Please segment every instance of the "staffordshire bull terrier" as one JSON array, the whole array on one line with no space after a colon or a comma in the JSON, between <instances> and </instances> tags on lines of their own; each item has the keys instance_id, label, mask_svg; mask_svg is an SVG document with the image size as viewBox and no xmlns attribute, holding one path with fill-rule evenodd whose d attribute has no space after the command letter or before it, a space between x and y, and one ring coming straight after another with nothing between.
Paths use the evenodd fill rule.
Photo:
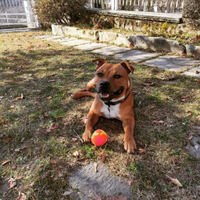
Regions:
<instances>
[{"instance_id":1,"label":"staffordshire bull terrier","mask_svg":"<svg viewBox=\"0 0 200 200\"><path fill-rule=\"evenodd\" d=\"M132 84L131 80L128 75L134 71L134 67L130 65L126 62L121 62L117 64L113 64L107 63L107 61L101 58L96 59L91 62L97 62L95 75L93 79L89 81L86 88L76 92L72 96L73 99L79 98L85 96L91 96L95 98L87 117L87 121L84 133L83 133L82 137L84 141L90 141L93 131L93 126L96 124L100 117L112 118L116 118L122 121L123 128L125 133L124 140L124 149L129 153L133 153L136 148L136 144L133 136L135 123L133 109L133 103ZM95 89L96 93L90 91L91 89Z\"/></svg>"}]
</instances>

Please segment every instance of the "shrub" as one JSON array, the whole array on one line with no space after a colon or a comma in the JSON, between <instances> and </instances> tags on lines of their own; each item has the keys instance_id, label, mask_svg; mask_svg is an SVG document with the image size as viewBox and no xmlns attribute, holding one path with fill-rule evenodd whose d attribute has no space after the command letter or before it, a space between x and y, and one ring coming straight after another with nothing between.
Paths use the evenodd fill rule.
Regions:
<instances>
[{"instance_id":1,"label":"shrub","mask_svg":"<svg viewBox=\"0 0 200 200\"><path fill-rule=\"evenodd\" d=\"M65 24L74 23L84 18L86 11L85 6L88 1L89 0L36 0L35 6L34 7L35 13L38 17L39 21L44 25L47 26L51 24L51 23L60 24Z\"/></svg>"}]
</instances>

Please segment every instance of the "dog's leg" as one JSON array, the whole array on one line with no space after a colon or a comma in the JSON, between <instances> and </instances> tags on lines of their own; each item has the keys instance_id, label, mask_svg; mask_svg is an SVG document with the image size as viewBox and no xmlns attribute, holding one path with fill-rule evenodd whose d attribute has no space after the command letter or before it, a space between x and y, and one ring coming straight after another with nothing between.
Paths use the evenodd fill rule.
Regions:
<instances>
[{"instance_id":1,"label":"dog's leg","mask_svg":"<svg viewBox=\"0 0 200 200\"><path fill-rule=\"evenodd\" d=\"M96 97L96 93L89 91L92 89L94 89L94 81L93 79L87 83L87 87L74 93L71 97L74 99L75 99L85 96L90 96L94 98Z\"/></svg>"},{"instance_id":2,"label":"dog's leg","mask_svg":"<svg viewBox=\"0 0 200 200\"><path fill-rule=\"evenodd\" d=\"M87 117L87 121L84 133L83 133L82 137L84 141L90 141L91 139L91 138L93 131L93 127L97 122L98 121L100 116L96 114L92 111L90 111Z\"/></svg>"},{"instance_id":3,"label":"dog's leg","mask_svg":"<svg viewBox=\"0 0 200 200\"><path fill-rule=\"evenodd\" d=\"M134 118L129 118L124 120L123 121L123 127L125 132L124 143L124 149L129 153L133 153L134 151L135 148L136 150L136 145L133 135L135 123Z\"/></svg>"}]
</instances>

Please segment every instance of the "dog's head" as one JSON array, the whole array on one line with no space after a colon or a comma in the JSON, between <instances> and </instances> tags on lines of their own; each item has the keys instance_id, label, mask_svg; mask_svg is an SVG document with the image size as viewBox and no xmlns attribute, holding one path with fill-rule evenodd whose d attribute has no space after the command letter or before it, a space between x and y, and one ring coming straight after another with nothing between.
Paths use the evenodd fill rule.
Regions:
<instances>
[{"instance_id":1,"label":"dog's head","mask_svg":"<svg viewBox=\"0 0 200 200\"><path fill-rule=\"evenodd\" d=\"M94 85L100 99L105 102L121 100L121 99L125 98L125 97L131 89L131 81L128 75L134 71L134 67L130 65L126 62L122 62L117 64L113 64L107 63L107 61L103 59L99 58L99 59L92 60L92 62L97 62L96 69L96 73L94 79Z\"/></svg>"}]
</instances>

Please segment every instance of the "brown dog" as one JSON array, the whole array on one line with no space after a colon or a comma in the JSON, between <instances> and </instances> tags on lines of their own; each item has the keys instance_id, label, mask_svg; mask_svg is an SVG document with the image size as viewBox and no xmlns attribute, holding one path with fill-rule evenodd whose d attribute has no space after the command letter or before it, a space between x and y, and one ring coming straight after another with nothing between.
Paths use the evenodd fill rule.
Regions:
<instances>
[{"instance_id":1,"label":"brown dog","mask_svg":"<svg viewBox=\"0 0 200 200\"><path fill-rule=\"evenodd\" d=\"M85 141L90 141L93 131L93 126L96 124L100 117L112 118L116 118L122 121L123 127L125 132L124 143L124 149L129 153L134 152L134 149L136 149L136 145L135 141L133 137L134 127L135 123L133 111L133 95L131 90L132 86L132 82L128 75L134 71L134 67L125 62L122 62L118 64L109 64L106 60L102 59L96 59L91 62L97 62L96 69L96 73L94 78L88 83L86 88L75 93L71 97L75 99L84 96L91 96L95 98L87 117L87 122L86 126L85 131L82 136ZM97 93L94 93L89 90L94 89L94 87Z\"/></svg>"}]
</instances>

